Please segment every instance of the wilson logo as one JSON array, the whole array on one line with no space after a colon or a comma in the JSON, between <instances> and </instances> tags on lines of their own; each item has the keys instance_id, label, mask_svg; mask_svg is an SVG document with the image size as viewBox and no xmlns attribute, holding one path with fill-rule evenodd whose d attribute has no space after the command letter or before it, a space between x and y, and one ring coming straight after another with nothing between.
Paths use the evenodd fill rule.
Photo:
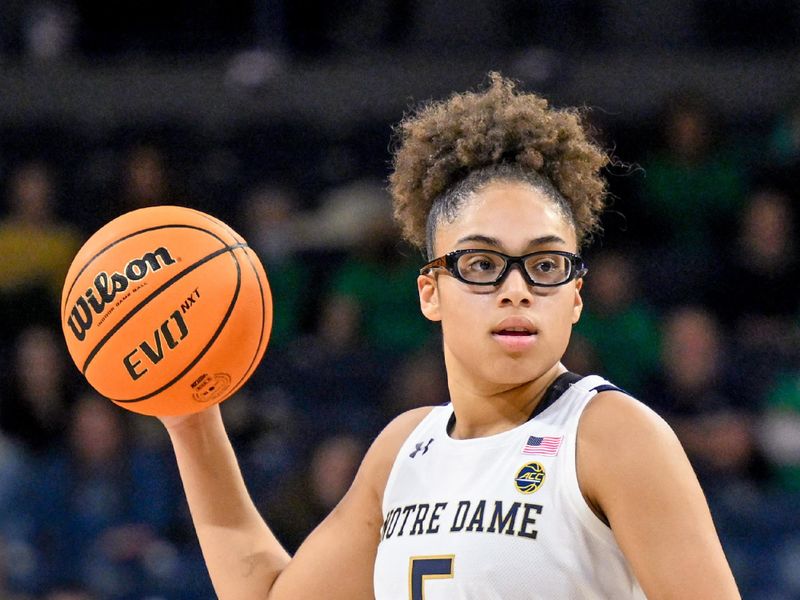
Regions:
<instances>
[{"instance_id":1,"label":"wilson logo","mask_svg":"<svg viewBox=\"0 0 800 600\"><path fill-rule=\"evenodd\" d=\"M94 280L94 286L88 289L77 301L72 309L67 322L72 332L79 341L83 341L93 324L94 315L101 315L106 306L113 303L118 294L125 292L129 287L131 282L135 282L144 278L152 271L157 271L176 262L165 247L160 247L138 259L131 260L125 267L122 272L115 272L110 275L104 271L97 274Z\"/></svg>"}]
</instances>

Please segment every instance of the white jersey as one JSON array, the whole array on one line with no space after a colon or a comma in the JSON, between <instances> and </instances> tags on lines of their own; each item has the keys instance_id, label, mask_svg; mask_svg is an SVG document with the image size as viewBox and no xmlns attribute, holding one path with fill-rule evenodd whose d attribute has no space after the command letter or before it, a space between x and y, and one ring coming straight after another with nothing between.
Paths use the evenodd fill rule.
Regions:
<instances>
[{"instance_id":1,"label":"white jersey","mask_svg":"<svg viewBox=\"0 0 800 600\"><path fill-rule=\"evenodd\" d=\"M587 376L568 386L531 420L509 431L477 439L455 440L448 435L447 428L453 414L452 404L435 408L417 426L399 450L387 482L383 502L384 522L374 570L375 599L382 600L506 599L513 600L644 599L644 594L611 531L591 510L582 495L576 475L576 437L578 421L587 403L600 390L614 387L598 376Z\"/></svg>"}]
</instances>

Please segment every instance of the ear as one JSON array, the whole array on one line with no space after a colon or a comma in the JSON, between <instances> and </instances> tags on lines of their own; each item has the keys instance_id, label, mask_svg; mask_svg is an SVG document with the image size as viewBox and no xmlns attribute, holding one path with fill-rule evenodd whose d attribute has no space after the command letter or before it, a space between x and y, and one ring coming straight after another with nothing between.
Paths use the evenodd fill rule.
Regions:
<instances>
[{"instance_id":1,"label":"ear","mask_svg":"<svg viewBox=\"0 0 800 600\"><path fill-rule=\"evenodd\" d=\"M572 321L573 325L579 321L581 314L583 306L583 301L580 293L583 285L583 278L576 280L574 295L574 300L572 316Z\"/></svg>"},{"instance_id":2,"label":"ear","mask_svg":"<svg viewBox=\"0 0 800 600\"><path fill-rule=\"evenodd\" d=\"M438 290L435 279L429 275L418 275L417 282L421 312L428 319L432 321L441 321L439 309L439 299Z\"/></svg>"}]
</instances>

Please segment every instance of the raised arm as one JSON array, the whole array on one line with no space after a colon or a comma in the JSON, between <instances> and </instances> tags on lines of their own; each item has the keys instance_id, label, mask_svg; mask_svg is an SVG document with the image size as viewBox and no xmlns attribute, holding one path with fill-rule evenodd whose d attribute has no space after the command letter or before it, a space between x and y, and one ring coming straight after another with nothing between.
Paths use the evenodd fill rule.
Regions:
<instances>
[{"instance_id":1,"label":"raised arm","mask_svg":"<svg viewBox=\"0 0 800 600\"><path fill-rule=\"evenodd\" d=\"M645 593L650 600L698 600L710 598L729 600L741 598L719 541L704 495L679 441L667 424L650 409L620 392L604 392L595 397L585 411L579 427L577 456L578 474L582 490L590 505L608 521L621 549L630 563Z\"/></svg>"},{"instance_id":2,"label":"raised arm","mask_svg":"<svg viewBox=\"0 0 800 600\"><path fill-rule=\"evenodd\" d=\"M224 600L246 600L250 598L281 600L300 600L324 597L333 600L373 598L372 575L382 519L381 503L384 487L395 456L401 444L429 409L419 409L397 417L377 438L368 452L350 489L340 503L306 540L292 559L282 547L258 512L248 493L218 408L214 407L187 417L163 419L171 438L192 517L208 570L218 597Z\"/></svg>"}]
</instances>

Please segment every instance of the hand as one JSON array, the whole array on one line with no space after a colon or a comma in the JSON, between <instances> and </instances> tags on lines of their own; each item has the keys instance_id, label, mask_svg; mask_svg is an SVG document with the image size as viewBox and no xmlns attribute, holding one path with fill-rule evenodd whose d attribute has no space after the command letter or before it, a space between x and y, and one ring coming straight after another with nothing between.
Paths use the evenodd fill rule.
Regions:
<instances>
[{"instance_id":1,"label":"hand","mask_svg":"<svg viewBox=\"0 0 800 600\"><path fill-rule=\"evenodd\" d=\"M183 415L167 416L161 416L157 417L166 427L167 431L171 433L187 427L198 426L216 419L221 419L221 415L218 402L200 412Z\"/></svg>"}]
</instances>

